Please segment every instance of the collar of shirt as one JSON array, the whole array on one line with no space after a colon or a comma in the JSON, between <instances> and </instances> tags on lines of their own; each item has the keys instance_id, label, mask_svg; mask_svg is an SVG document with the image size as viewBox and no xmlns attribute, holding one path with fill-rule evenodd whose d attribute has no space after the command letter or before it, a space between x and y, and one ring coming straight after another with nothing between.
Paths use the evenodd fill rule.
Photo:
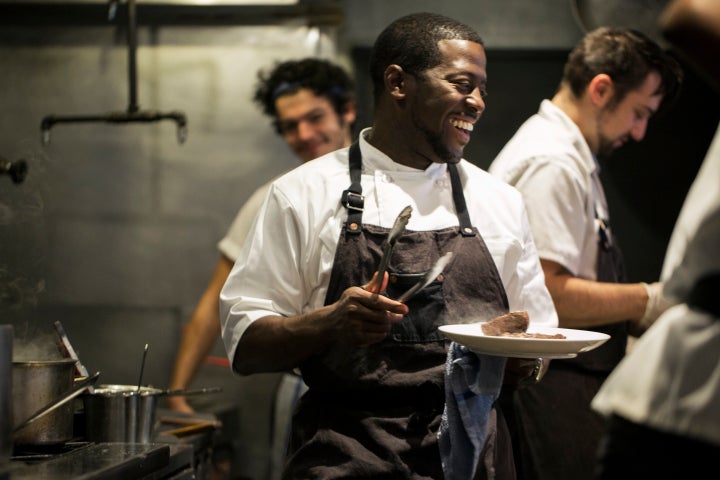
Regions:
<instances>
[{"instance_id":1,"label":"collar of shirt","mask_svg":"<svg viewBox=\"0 0 720 480\"><path fill-rule=\"evenodd\" d=\"M420 170L397 163L384 153L369 143L366 138L373 128L366 128L361 131L359 138L363 164L363 172L368 172L374 170L379 170L389 172L399 172L418 173ZM432 163L424 172L428 177L434 179L442 177L447 173L447 164L443 163Z\"/></svg>"},{"instance_id":2,"label":"collar of shirt","mask_svg":"<svg viewBox=\"0 0 720 480\"><path fill-rule=\"evenodd\" d=\"M589 175L595 172L599 173L599 165L580 130L573 120L558 107L549 100L542 100L538 114L549 121L561 124L572 137L574 146L581 155L581 164Z\"/></svg>"}]
</instances>

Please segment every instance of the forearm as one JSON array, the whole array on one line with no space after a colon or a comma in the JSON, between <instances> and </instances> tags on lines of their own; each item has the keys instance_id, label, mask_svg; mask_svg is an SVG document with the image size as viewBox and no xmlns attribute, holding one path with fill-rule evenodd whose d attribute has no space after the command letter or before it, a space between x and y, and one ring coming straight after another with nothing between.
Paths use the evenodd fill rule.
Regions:
<instances>
[{"instance_id":1,"label":"forearm","mask_svg":"<svg viewBox=\"0 0 720 480\"><path fill-rule=\"evenodd\" d=\"M286 371L295 368L310 356L323 350L335 340L331 329L326 326L328 322L327 315L330 310L327 306L313 312L293 317L267 316L259 319L250 324L243 334L238 344L233 361L233 367L236 372L242 375L267 372Z\"/></svg>"},{"instance_id":2,"label":"forearm","mask_svg":"<svg viewBox=\"0 0 720 480\"><path fill-rule=\"evenodd\" d=\"M173 373L171 378L170 389L184 389L189 387L200 366L207 356L220 335L221 329L219 315L219 297L220 291L233 265L230 260L223 256L219 260L209 284L201 297L191 319L186 328L177 354Z\"/></svg>"},{"instance_id":3,"label":"forearm","mask_svg":"<svg viewBox=\"0 0 720 480\"><path fill-rule=\"evenodd\" d=\"M182 389L189 388L194 377L220 335L220 323L217 312L217 307L211 311L197 311L186 327L176 358L174 369L170 384L170 389ZM208 308L204 310L212 310Z\"/></svg>"},{"instance_id":4,"label":"forearm","mask_svg":"<svg viewBox=\"0 0 720 480\"><path fill-rule=\"evenodd\" d=\"M236 372L243 375L262 372L285 371L295 368L312 355L322 352L331 345L339 345L349 348L362 347L382 341L390 331L392 325L401 321L408 311L408 307L404 304L381 295L375 295L364 287L349 287L337 302L297 316L285 317L272 315L263 317L250 324L243 333L238 343L233 360L233 367Z\"/></svg>"},{"instance_id":5,"label":"forearm","mask_svg":"<svg viewBox=\"0 0 720 480\"><path fill-rule=\"evenodd\" d=\"M565 328L572 328L595 327L630 320L639 320L644 314L648 299L647 291L642 284L624 284L590 281L566 275L546 275L546 282L558 314L559 326Z\"/></svg>"}]
</instances>

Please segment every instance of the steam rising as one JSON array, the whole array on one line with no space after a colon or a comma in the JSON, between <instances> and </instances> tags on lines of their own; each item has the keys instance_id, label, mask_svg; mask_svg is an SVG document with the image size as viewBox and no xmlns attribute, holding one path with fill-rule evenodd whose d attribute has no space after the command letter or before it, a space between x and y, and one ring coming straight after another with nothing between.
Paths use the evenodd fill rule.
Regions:
<instances>
[{"instance_id":1,"label":"steam rising","mask_svg":"<svg viewBox=\"0 0 720 480\"><path fill-rule=\"evenodd\" d=\"M45 334L26 339L18 338L14 338L13 349L13 362L39 361L60 360L64 358L59 348L59 339L58 335Z\"/></svg>"}]
</instances>

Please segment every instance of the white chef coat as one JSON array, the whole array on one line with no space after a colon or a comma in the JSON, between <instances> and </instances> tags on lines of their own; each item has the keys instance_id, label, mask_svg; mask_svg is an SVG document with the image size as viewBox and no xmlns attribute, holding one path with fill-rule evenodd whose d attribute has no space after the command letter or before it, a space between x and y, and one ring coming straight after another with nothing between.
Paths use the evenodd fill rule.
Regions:
<instances>
[{"instance_id":1,"label":"white chef coat","mask_svg":"<svg viewBox=\"0 0 720 480\"><path fill-rule=\"evenodd\" d=\"M237 261L221 293L221 320L223 324L223 338L229 358L233 360L239 339L250 323L266 315L294 316L321 307L324 303L340 232L347 217L347 209L341 205L342 192L349 187L348 147L305 163L274 181ZM507 293L510 310L528 310L532 324L557 327L557 315L546 287L521 196L516 190L463 159L458 166L471 221L479 230L495 262ZM420 231L435 230L459 225L453 202L451 186L446 164L433 164L423 171L395 163L365 140L368 128L359 135L363 164L361 183L364 197L363 222L390 229L399 212L409 204L413 210L406 229Z\"/></svg>"},{"instance_id":2,"label":"white chef coat","mask_svg":"<svg viewBox=\"0 0 720 480\"><path fill-rule=\"evenodd\" d=\"M239 256L242 246L255 218L270 187L271 181L256 189L237 214L226 234L218 244L218 248L223 255L233 261Z\"/></svg>"},{"instance_id":3,"label":"white chef coat","mask_svg":"<svg viewBox=\"0 0 720 480\"><path fill-rule=\"evenodd\" d=\"M609 216L606 199L599 178L599 166L577 125L560 109L548 100L543 100L537 113L524 122L490 165L489 172L521 191L527 207L529 219L540 258L559 263L575 276L590 280L597 280L596 264L598 241L598 222L594 211L609 225Z\"/></svg>"},{"instance_id":4,"label":"white chef coat","mask_svg":"<svg viewBox=\"0 0 720 480\"><path fill-rule=\"evenodd\" d=\"M691 309L683 303L668 309L636 343L631 352L618 366L605 383L592 402L592 408L605 415L617 414L633 422L664 431L707 441L720 446L720 320L707 312ZM719 127L702 166L687 196L672 235L664 263L665 294L673 300L684 302L690 289L704 274L720 271L720 134Z\"/></svg>"}]
</instances>

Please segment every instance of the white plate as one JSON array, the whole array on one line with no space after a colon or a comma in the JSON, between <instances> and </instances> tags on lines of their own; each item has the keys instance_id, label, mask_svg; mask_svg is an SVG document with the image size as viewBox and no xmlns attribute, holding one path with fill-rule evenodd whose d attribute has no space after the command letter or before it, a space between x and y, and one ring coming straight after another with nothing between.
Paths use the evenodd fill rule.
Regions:
<instances>
[{"instance_id":1,"label":"white plate","mask_svg":"<svg viewBox=\"0 0 720 480\"><path fill-rule=\"evenodd\" d=\"M519 337L485 336L481 327L480 323L444 325L439 327L440 331L452 340L478 353L500 356L524 358L572 358L578 354L595 349L607 341L611 337L603 333L583 330L534 326L528 328L528 333L559 334L565 335L566 339L523 338Z\"/></svg>"}]
</instances>

